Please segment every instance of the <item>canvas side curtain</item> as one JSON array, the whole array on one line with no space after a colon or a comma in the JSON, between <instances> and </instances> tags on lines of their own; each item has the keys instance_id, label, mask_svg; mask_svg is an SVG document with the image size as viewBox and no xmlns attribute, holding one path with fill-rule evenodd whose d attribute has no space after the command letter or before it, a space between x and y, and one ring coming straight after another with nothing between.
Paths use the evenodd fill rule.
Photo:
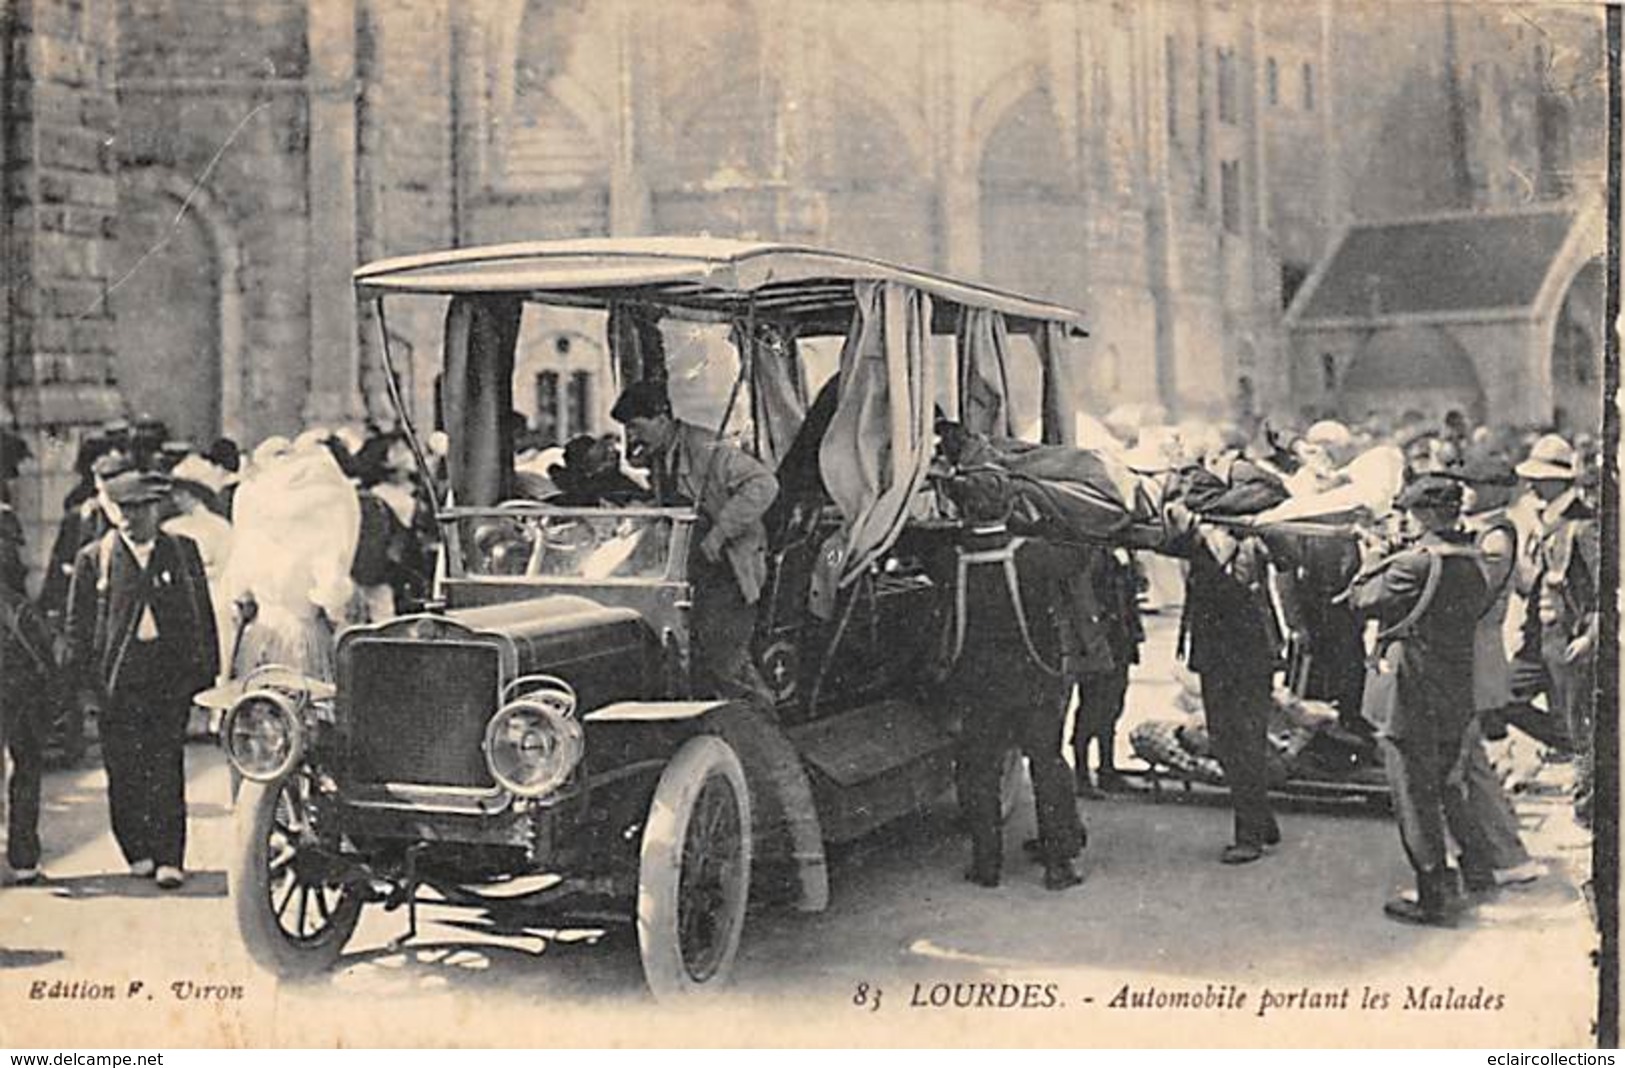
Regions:
<instances>
[{"instance_id":1,"label":"canvas side curtain","mask_svg":"<svg viewBox=\"0 0 1625 1068\"><path fill-rule=\"evenodd\" d=\"M443 400L445 425L451 439L448 461L455 503L475 506L495 504L506 498L512 473L512 384L514 349L519 328L522 302L514 298L481 297L454 297L446 319Z\"/></svg>"},{"instance_id":2,"label":"canvas side curtain","mask_svg":"<svg viewBox=\"0 0 1625 1068\"><path fill-rule=\"evenodd\" d=\"M894 541L906 518L910 502L924 481L933 442L934 365L928 350L931 311L929 297L916 289L888 282L855 283L856 312L841 355L838 406L820 447L820 469L831 497L844 518L843 526L822 548L814 581L813 611L827 616L833 607L833 590L849 585Z\"/></svg>"},{"instance_id":3,"label":"canvas side curtain","mask_svg":"<svg viewBox=\"0 0 1625 1068\"><path fill-rule=\"evenodd\" d=\"M1072 376L1071 354L1065 327L1056 323L1043 323L1034 337L1043 371L1041 431L1043 443L1075 446L1078 442L1078 427L1074 410L1077 406L1076 388Z\"/></svg>"},{"instance_id":4,"label":"canvas side curtain","mask_svg":"<svg viewBox=\"0 0 1625 1068\"><path fill-rule=\"evenodd\" d=\"M648 308L620 303L611 305L607 327L614 367L622 385L647 379L665 381L667 373L665 355L658 314Z\"/></svg>"},{"instance_id":5,"label":"canvas side curtain","mask_svg":"<svg viewBox=\"0 0 1625 1068\"><path fill-rule=\"evenodd\" d=\"M1001 312L984 308L965 308L961 314L956 333L956 350L959 376L960 422L971 432L991 437L1014 437L1014 431L1010 409L1007 373L1008 346L1005 320Z\"/></svg>"},{"instance_id":6,"label":"canvas side curtain","mask_svg":"<svg viewBox=\"0 0 1625 1068\"><path fill-rule=\"evenodd\" d=\"M796 341L793 336L773 326L759 324L749 347L748 364L751 372L753 411L758 457L772 469L778 467L806 418L808 403L807 391L799 360ZM744 323L738 323L735 329L735 338L744 338L747 332Z\"/></svg>"}]
</instances>

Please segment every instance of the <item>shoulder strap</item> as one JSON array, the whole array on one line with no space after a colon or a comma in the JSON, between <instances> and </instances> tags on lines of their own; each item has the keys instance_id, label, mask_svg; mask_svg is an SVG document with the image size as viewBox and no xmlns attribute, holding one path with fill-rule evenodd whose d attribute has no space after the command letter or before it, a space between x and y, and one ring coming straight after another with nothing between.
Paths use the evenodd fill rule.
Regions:
<instances>
[{"instance_id":1,"label":"shoulder strap","mask_svg":"<svg viewBox=\"0 0 1625 1068\"><path fill-rule=\"evenodd\" d=\"M977 564L998 563L1001 567L1025 650L1032 662L1048 675L1061 676L1061 668L1047 663L1037 649L1032 637L1021 590L1015 555L1026 539L1016 536L1003 546L985 550L958 549L953 632L947 663L951 665L957 662L963 651L968 622L967 581L970 567Z\"/></svg>"},{"instance_id":2,"label":"shoulder strap","mask_svg":"<svg viewBox=\"0 0 1625 1068\"><path fill-rule=\"evenodd\" d=\"M1513 581L1518 569L1521 547L1517 526L1504 516L1487 526L1476 540L1476 545L1482 545L1489 535L1498 532L1505 534L1511 542L1511 551L1507 569L1496 587L1489 592L1484 609L1478 614L1481 619L1488 615Z\"/></svg>"},{"instance_id":3,"label":"shoulder strap","mask_svg":"<svg viewBox=\"0 0 1625 1068\"><path fill-rule=\"evenodd\" d=\"M1380 642L1398 636L1416 624L1429 607L1436 593L1442 574L1442 558L1440 552L1421 549L1429 558L1429 571L1421 594L1416 603L1407 615L1397 623L1378 632L1375 639Z\"/></svg>"}]
</instances>

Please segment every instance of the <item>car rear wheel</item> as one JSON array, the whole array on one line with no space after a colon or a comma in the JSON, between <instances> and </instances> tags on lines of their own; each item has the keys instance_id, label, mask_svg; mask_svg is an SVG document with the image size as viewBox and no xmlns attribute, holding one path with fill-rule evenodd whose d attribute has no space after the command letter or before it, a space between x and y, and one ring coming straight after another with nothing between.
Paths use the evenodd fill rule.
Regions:
<instances>
[{"instance_id":1,"label":"car rear wheel","mask_svg":"<svg viewBox=\"0 0 1625 1068\"><path fill-rule=\"evenodd\" d=\"M662 773L652 801L641 844L637 922L638 940L646 982L658 999L670 1000L715 990L729 979L744 925L751 873L751 805L743 768L733 749L719 737L701 736L686 741Z\"/></svg>"},{"instance_id":2,"label":"car rear wheel","mask_svg":"<svg viewBox=\"0 0 1625 1068\"><path fill-rule=\"evenodd\" d=\"M344 882L342 867L321 845L311 821L308 806L309 779L296 772L275 783L243 782L236 803L236 832L229 884L239 929L252 960L285 979L308 976L331 968L356 928L363 904L360 887Z\"/></svg>"}]
</instances>

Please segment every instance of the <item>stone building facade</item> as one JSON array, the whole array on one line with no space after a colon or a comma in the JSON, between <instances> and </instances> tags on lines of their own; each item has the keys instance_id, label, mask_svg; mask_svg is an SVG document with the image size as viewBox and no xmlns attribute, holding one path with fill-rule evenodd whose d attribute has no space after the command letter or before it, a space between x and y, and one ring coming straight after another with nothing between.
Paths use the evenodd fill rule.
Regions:
<instances>
[{"instance_id":1,"label":"stone building facade","mask_svg":"<svg viewBox=\"0 0 1625 1068\"><path fill-rule=\"evenodd\" d=\"M1095 325L1079 381L1089 404L1158 403L1185 418L1299 408L1282 319L1284 305L1350 222L1399 214L1581 198L1601 183L1601 13L1584 7L1250 0L548 0L15 0L6 30L8 308L5 412L38 446L41 462L17 494L39 540L65 488L76 437L115 410L158 412L193 439L226 433L246 443L313 423L388 417L376 322L351 299L347 276L357 261L447 245L598 234L703 233L812 242L964 275L1084 307ZM439 328L432 311L388 322L419 409L426 405Z\"/></svg>"}]
</instances>

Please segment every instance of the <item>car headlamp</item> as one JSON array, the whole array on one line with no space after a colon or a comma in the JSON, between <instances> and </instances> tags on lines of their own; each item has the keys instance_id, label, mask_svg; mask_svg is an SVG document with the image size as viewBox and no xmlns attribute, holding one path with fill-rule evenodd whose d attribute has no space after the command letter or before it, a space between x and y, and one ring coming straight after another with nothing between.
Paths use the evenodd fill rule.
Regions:
<instances>
[{"instance_id":1,"label":"car headlamp","mask_svg":"<svg viewBox=\"0 0 1625 1068\"><path fill-rule=\"evenodd\" d=\"M567 684L551 678L544 685L506 703L488 723L482 750L495 781L513 794L524 797L541 797L561 787L584 755L584 733L575 717L576 695Z\"/></svg>"},{"instance_id":2,"label":"car headlamp","mask_svg":"<svg viewBox=\"0 0 1625 1068\"><path fill-rule=\"evenodd\" d=\"M221 726L221 737L228 757L245 778L259 782L273 781L285 775L303 755L304 730L300 714L300 702L277 690L261 689L247 692L227 711Z\"/></svg>"}]
</instances>

